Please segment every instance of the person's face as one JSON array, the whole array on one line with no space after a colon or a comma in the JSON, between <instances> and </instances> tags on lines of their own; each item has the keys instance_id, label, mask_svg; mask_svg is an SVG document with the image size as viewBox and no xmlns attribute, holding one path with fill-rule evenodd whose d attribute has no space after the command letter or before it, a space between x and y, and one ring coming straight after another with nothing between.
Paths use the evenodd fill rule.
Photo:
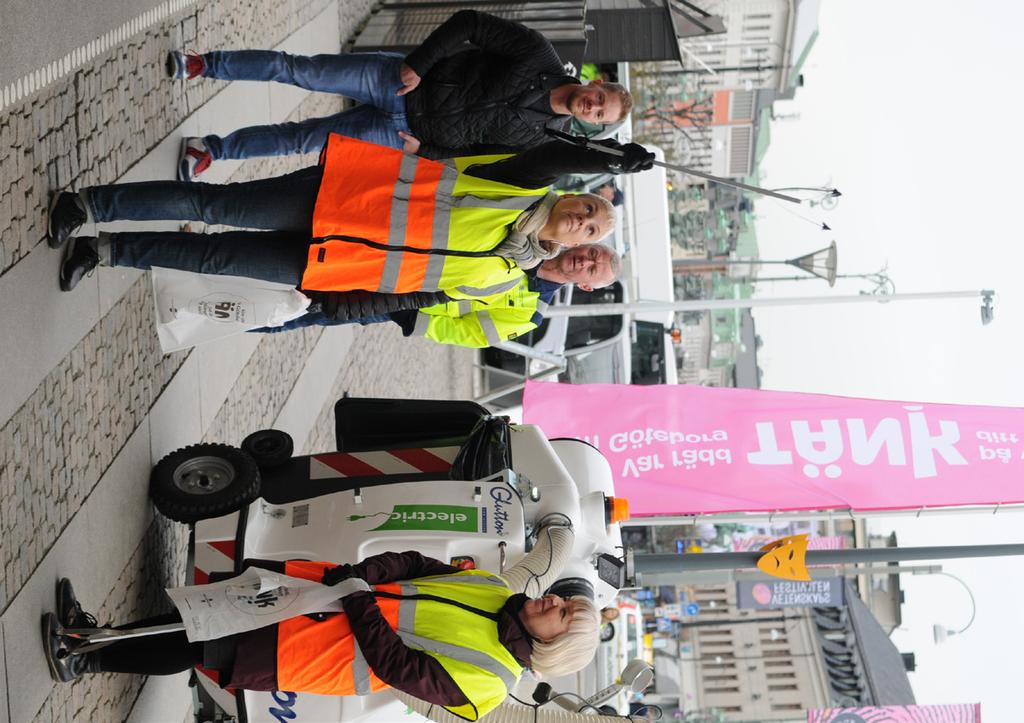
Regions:
<instances>
[{"instance_id":1,"label":"person's face","mask_svg":"<svg viewBox=\"0 0 1024 723\"><path fill-rule=\"evenodd\" d=\"M611 224L604 207L593 197L585 195L564 195L555 203L548 220L539 235L542 240L554 242L564 246L575 246L582 244L595 242L602 238L610 229Z\"/></svg>"},{"instance_id":2,"label":"person's face","mask_svg":"<svg viewBox=\"0 0 1024 723\"><path fill-rule=\"evenodd\" d=\"M553 594L549 594L540 598L527 600L520 612L520 617L528 632L536 639L543 642L549 642L568 631L575 612L575 603Z\"/></svg>"},{"instance_id":3,"label":"person's face","mask_svg":"<svg viewBox=\"0 0 1024 723\"><path fill-rule=\"evenodd\" d=\"M614 281L614 273L611 259L614 252L607 247L597 244L587 244L568 249L558 256L543 263L544 277L560 283L574 283L581 289L588 292L607 285Z\"/></svg>"},{"instance_id":4,"label":"person's face","mask_svg":"<svg viewBox=\"0 0 1024 723\"><path fill-rule=\"evenodd\" d=\"M571 95L567 104L571 114L579 120L595 124L604 124L617 122L622 114L622 106L620 96L616 93L608 92L603 89L601 81L596 80L587 85L582 85L575 89Z\"/></svg>"}]
</instances>

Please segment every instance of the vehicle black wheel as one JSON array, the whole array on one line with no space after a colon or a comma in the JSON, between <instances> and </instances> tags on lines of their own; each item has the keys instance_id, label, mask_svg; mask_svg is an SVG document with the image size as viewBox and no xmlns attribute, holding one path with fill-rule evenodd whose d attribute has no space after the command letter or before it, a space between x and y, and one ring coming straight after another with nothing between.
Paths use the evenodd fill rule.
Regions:
<instances>
[{"instance_id":1,"label":"vehicle black wheel","mask_svg":"<svg viewBox=\"0 0 1024 723\"><path fill-rule=\"evenodd\" d=\"M189 523L221 516L240 510L260 494L260 472L255 460L244 451L225 444L197 444L180 449L165 456L152 470L150 482L150 497L159 512L176 522Z\"/></svg>"},{"instance_id":2,"label":"vehicle black wheel","mask_svg":"<svg viewBox=\"0 0 1024 723\"><path fill-rule=\"evenodd\" d=\"M283 431L272 429L268 429L255 432L247 436L241 444L241 449L252 457L260 468L270 468L278 466L291 459L294 449L293 441L290 435Z\"/></svg>"},{"instance_id":3,"label":"vehicle black wheel","mask_svg":"<svg viewBox=\"0 0 1024 723\"><path fill-rule=\"evenodd\" d=\"M615 626L609 622L603 625L600 631L600 642L606 642L612 640L615 635Z\"/></svg>"}]
</instances>

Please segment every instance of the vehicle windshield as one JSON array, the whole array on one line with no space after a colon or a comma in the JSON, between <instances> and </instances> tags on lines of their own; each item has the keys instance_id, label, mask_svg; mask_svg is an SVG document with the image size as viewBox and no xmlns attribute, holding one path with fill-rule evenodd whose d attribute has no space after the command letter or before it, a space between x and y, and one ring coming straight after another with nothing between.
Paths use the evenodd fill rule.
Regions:
<instances>
[{"instance_id":1,"label":"vehicle windshield","mask_svg":"<svg viewBox=\"0 0 1024 723\"><path fill-rule=\"evenodd\" d=\"M559 381L577 384L590 383L624 383L622 365L620 344L613 344L569 357L566 371L559 375Z\"/></svg>"},{"instance_id":2,"label":"vehicle windshield","mask_svg":"<svg viewBox=\"0 0 1024 723\"><path fill-rule=\"evenodd\" d=\"M572 317L568 320L565 347L567 351L592 345L611 338L619 334L623 326L623 316ZM590 292L573 292L572 306L609 303L620 303L623 298L622 286L618 281L607 287Z\"/></svg>"},{"instance_id":3,"label":"vehicle windshield","mask_svg":"<svg viewBox=\"0 0 1024 723\"><path fill-rule=\"evenodd\" d=\"M665 330L664 325L646 321L635 321L636 337L631 350L631 384L662 384L666 382L665 337Z\"/></svg>"}]
</instances>

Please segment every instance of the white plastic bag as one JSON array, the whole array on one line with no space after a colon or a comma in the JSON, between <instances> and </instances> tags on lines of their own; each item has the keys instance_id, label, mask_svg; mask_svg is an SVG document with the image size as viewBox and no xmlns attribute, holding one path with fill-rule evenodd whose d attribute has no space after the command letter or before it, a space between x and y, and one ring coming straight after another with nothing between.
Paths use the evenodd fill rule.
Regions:
<instances>
[{"instance_id":1,"label":"white plastic bag","mask_svg":"<svg viewBox=\"0 0 1024 723\"><path fill-rule=\"evenodd\" d=\"M167 593L181 615L189 642L209 640L263 627L309 613L342 611L340 598L353 592L370 589L368 584L360 578L350 578L330 587L312 580L297 578L251 566L239 575L221 582L167 589Z\"/></svg>"},{"instance_id":2,"label":"white plastic bag","mask_svg":"<svg viewBox=\"0 0 1024 723\"><path fill-rule=\"evenodd\" d=\"M168 353L252 329L268 326L279 326L304 314L311 300L291 285L234 276L204 274L157 267L152 267L152 279L156 311L157 331L163 353Z\"/></svg>"}]
</instances>

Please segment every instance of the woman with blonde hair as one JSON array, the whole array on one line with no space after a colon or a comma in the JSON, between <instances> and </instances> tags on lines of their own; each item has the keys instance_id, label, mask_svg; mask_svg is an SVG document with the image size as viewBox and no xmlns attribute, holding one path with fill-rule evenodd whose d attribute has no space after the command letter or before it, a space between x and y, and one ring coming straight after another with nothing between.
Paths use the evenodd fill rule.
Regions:
<instances>
[{"instance_id":1,"label":"woman with blonde hair","mask_svg":"<svg viewBox=\"0 0 1024 723\"><path fill-rule=\"evenodd\" d=\"M82 611L67 579L58 584L57 611L43 617L44 649L54 680L67 683L87 673L114 672L159 675L173 674L201 664L218 672L221 686L252 690L278 690L325 695L365 695L391 687L474 721L500 705L527 667L548 678L578 671L592 659L598 643L599 612L590 600L579 595L567 599L551 594L533 599L513 592L501 577L480 570L461 570L413 551L378 554L354 565L301 561L249 561L254 565L333 585L353 577L366 582L366 589L342 597L343 613L304 615L269 626L210 641L190 643L182 631L118 641L90 653L74 654L60 628L95 625L93 617ZM132 623L126 630L162 624L181 619L176 614Z\"/></svg>"}]
</instances>

